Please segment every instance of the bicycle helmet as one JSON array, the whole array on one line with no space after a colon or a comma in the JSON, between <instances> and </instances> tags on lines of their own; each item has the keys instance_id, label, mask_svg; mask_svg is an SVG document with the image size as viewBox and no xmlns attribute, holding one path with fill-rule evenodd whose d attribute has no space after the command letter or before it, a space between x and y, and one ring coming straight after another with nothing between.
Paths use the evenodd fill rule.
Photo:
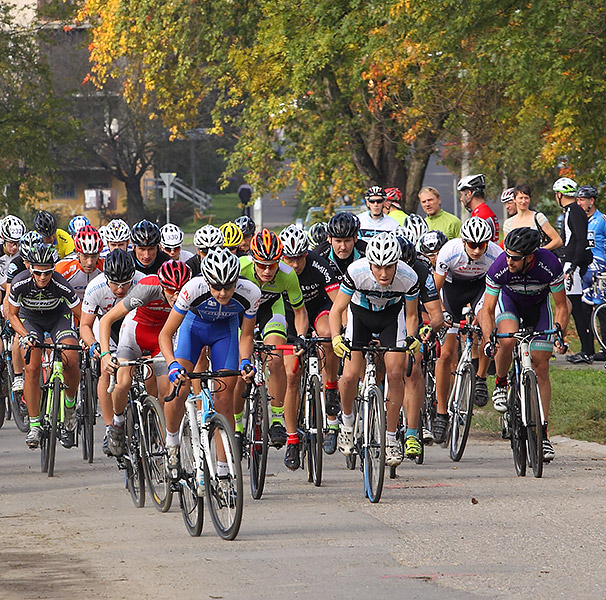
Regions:
<instances>
[{"instance_id":1,"label":"bicycle helmet","mask_svg":"<svg viewBox=\"0 0 606 600\"><path fill-rule=\"evenodd\" d=\"M501 203L505 204L506 203L513 200L514 198L514 189L515 188L511 187L504 190L503 191L500 198Z\"/></svg>"},{"instance_id":2,"label":"bicycle helmet","mask_svg":"<svg viewBox=\"0 0 606 600\"><path fill-rule=\"evenodd\" d=\"M170 248L176 248L182 245L184 238L184 234L181 228L174 224L168 223L160 228L160 242L163 247Z\"/></svg>"},{"instance_id":3,"label":"bicycle helmet","mask_svg":"<svg viewBox=\"0 0 606 600\"><path fill-rule=\"evenodd\" d=\"M256 229L256 225L252 218L246 215L243 215L235 220L234 223L239 227L242 232L244 237L248 237L254 235Z\"/></svg>"},{"instance_id":4,"label":"bicycle helmet","mask_svg":"<svg viewBox=\"0 0 606 600\"><path fill-rule=\"evenodd\" d=\"M0 236L4 241L17 242L22 238L26 231L26 227L23 221L18 217L11 215L9 215L0 221Z\"/></svg>"},{"instance_id":5,"label":"bicycle helmet","mask_svg":"<svg viewBox=\"0 0 606 600\"><path fill-rule=\"evenodd\" d=\"M180 290L187 282L191 277L191 271L188 265L180 261L169 260L162 264L158 271L157 275L161 286L165 288L169 288L173 290Z\"/></svg>"},{"instance_id":6,"label":"bicycle helmet","mask_svg":"<svg viewBox=\"0 0 606 600\"><path fill-rule=\"evenodd\" d=\"M131 238L134 245L137 246L149 247L158 246L160 242L160 230L158 226L147 219L143 219L134 225L131 230Z\"/></svg>"},{"instance_id":7,"label":"bicycle helmet","mask_svg":"<svg viewBox=\"0 0 606 600\"><path fill-rule=\"evenodd\" d=\"M277 263L282 255L283 249L282 243L279 237L273 232L265 228L252 237L250 251L254 261L265 263Z\"/></svg>"},{"instance_id":8,"label":"bicycle helmet","mask_svg":"<svg viewBox=\"0 0 606 600\"><path fill-rule=\"evenodd\" d=\"M383 187L379 186L372 186L367 189L365 196L365 201L372 197L381 197L384 201L386 198L386 193Z\"/></svg>"},{"instance_id":9,"label":"bicycle helmet","mask_svg":"<svg viewBox=\"0 0 606 600\"><path fill-rule=\"evenodd\" d=\"M210 285L216 285L225 286L233 284L237 281L240 273L240 263L238 257L226 248L221 249L214 248L209 251L201 262L201 273Z\"/></svg>"},{"instance_id":10,"label":"bicycle helmet","mask_svg":"<svg viewBox=\"0 0 606 600\"><path fill-rule=\"evenodd\" d=\"M357 237L359 231L360 225L358 217L352 213L346 212L341 212L334 215L329 221L327 227L327 233L330 237L342 239L344 238Z\"/></svg>"},{"instance_id":11,"label":"bicycle helmet","mask_svg":"<svg viewBox=\"0 0 606 600\"><path fill-rule=\"evenodd\" d=\"M104 266L104 273L108 281L121 283L131 280L134 276L136 268L134 260L131 254L119 248L117 248L106 255Z\"/></svg>"},{"instance_id":12,"label":"bicycle helmet","mask_svg":"<svg viewBox=\"0 0 606 600\"><path fill-rule=\"evenodd\" d=\"M231 222L227 222L222 225L219 228L223 235L224 239L223 246L227 248L233 248L239 246L243 239L243 234L241 230L235 223Z\"/></svg>"},{"instance_id":13,"label":"bicycle helmet","mask_svg":"<svg viewBox=\"0 0 606 600\"><path fill-rule=\"evenodd\" d=\"M411 241L404 237L400 236L396 236L400 246L401 254L400 259L406 263L410 266L413 266L417 258L417 253L414 245Z\"/></svg>"},{"instance_id":14,"label":"bicycle helmet","mask_svg":"<svg viewBox=\"0 0 606 600\"><path fill-rule=\"evenodd\" d=\"M309 246L309 242L308 237L304 231L294 225L290 225L280 232L279 236L283 246L283 255L287 257L297 257L307 253Z\"/></svg>"},{"instance_id":15,"label":"bicycle helmet","mask_svg":"<svg viewBox=\"0 0 606 600\"><path fill-rule=\"evenodd\" d=\"M476 190L485 190L485 178L483 174L476 174L464 177L460 179L457 185L457 191Z\"/></svg>"},{"instance_id":16,"label":"bicycle helmet","mask_svg":"<svg viewBox=\"0 0 606 600\"><path fill-rule=\"evenodd\" d=\"M542 237L540 231L527 227L520 227L509 232L504 241L504 245L506 249L519 253L525 256L533 254L540 246Z\"/></svg>"},{"instance_id":17,"label":"bicycle helmet","mask_svg":"<svg viewBox=\"0 0 606 600\"><path fill-rule=\"evenodd\" d=\"M55 249L52 245L43 243L36 243L31 246L27 255L27 259L31 265L55 265L56 255Z\"/></svg>"},{"instance_id":18,"label":"bicycle helmet","mask_svg":"<svg viewBox=\"0 0 606 600\"><path fill-rule=\"evenodd\" d=\"M112 219L105 227L106 242L119 243L119 242L130 241L130 229L127 223L121 219Z\"/></svg>"},{"instance_id":19,"label":"bicycle helmet","mask_svg":"<svg viewBox=\"0 0 606 600\"><path fill-rule=\"evenodd\" d=\"M396 187L389 188L385 188L386 200L390 201L394 205L401 208L403 197L402 193L400 189Z\"/></svg>"},{"instance_id":20,"label":"bicycle helmet","mask_svg":"<svg viewBox=\"0 0 606 600\"><path fill-rule=\"evenodd\" d=\"M416 245L424 233L430 230L425 220L420 216L414 213L405 218L403 225L399 229L405 238L409 239L411 241Z\"/></svg>"},{"instance_id":21,"label":"bicycle helmet","mask_svg":"<svg viewBox=\"0 0 606 600\"><path fill-rule=\"evenodd\" d=\"M43 243L43 239L41 235L36 231L27 231L22 237L19 243L19 251L22 257L28 258L27 257L30 249L36 244Z\"/></svg>"},{"instance_id":22,"label":"bicycle helmet","mask_svg":"<svg viewBox=\"0 0 606 600\"><path fill-rule=\"evenodd\" d=\"M578 198L592 199L597 199L597 195L598 193L596 188L592 185L583 185L577 189L576 196Z\"/></svg>"},{"instance_id":23,"label":"bicycle helmet","mask_svg":"<svg viewBox=\"0 0 606 600\"><path fill-rule=\"evenodd\" d=\"M209 248L218 248L223 246L223 235L218 227L211 225L204 225L194 233L194 245L199 251L208 252Z\"/></svg>"},{"instance_id":24,"label":"bicycle helmet","mask_svg":"<svg viewBox=\"0 0 606 600\"><path fill-rule=\"evenodd\" d=\"M422 254L433 254L438 252L445 245L448 240L446 235L442 231L436 230L431 230L424 234L419 241L419 249Z\"/></svg>"},{"instance_id":25,"label":"bicycle helmet","mask_svg":"<svg viewBox=\"0 0 606 600\"><path fill-rule=\"evenodd\" d=\"M103 225L98 228L99 235L100 235L104 245L105 246L107 245L107 241L106 237L107 227L106 225Z\"/></svg>"},{"instance_id":26,"label":"bicycle helmet","mask_svg":"<svg viewBox=\"0 0 606 600\"><path fill-rule=\"evenodd\" d=\"M478 243L487 242L493 238L493 231L487 221L478 217L472 217L463 223L460 232L460 236L464 241Z\"/></svg>"},{"instance_id":27,"label":"bicycle helmet","mask_svg":"<svg viewBox=\"0 0 606 600\"><path fill-rule=\"evenodd\" d=\"M40 210L35 214L33 222L34 230L41 234L44 237L51 237L56 233L57 227L57 223L55 217L49 212L44 210Z\"/></svg>"},{"instance_id":28,"label":"bicycle helmet","mask_svg":"<svg viewBox=\"0 0 606 600\"><path fill-rule=\"evenodd\" d=\"M103 242L97 229L90 225L86 225L78 231L74 237L74 244L76 252L86 254L96 254L100 253L103 247Z\"/></svg>"},{"instance_id":29,"label":"bicycle helmet","mask_svg":"<svg viewBox=\"0 0 606 600\"><path fill-rule=\"evenodd\" d=\"M562 177L555 181L552 188L554 192L559 192L566 196L574 196L577 190L578 186L576 182L572 179L567 177Z\"/></svg>"},{"instance_id":30,"label":"bicycle helmet","mask_svg":"<svg viewBox=\"0 0 606 600\"><path fill-rule=\"evenodd\" d=\"M317 222L310 227L308 231L308 236L311 244L313 248L321 244L326 241L328 236L326 223L321 222Z\"/></svg>"},{"instance_id":31,"label":"bicycle helmet","mask_svg":"<svg viewBox=\"0 0 606 600\"><path fill-rule=\"evenodd\" d=\"M90 220L86 216L82 215L77 215L71 219L68 225L68 233L73 237L78 231L82 227L86 225L90 225Z\"/></svg>"},{"instance_id":32,"label":"bicycle helmet","mask_svg":"<svg viewBox=\"0 0 606 600\"><path fill-rule=\"evenodd\" d=\"M395 235L391 232L382 232L369 239L366 250L366 257L369 263L381 267L397 263L401 256L401 251L399 242Z\"/></svg>"}]
</instances>

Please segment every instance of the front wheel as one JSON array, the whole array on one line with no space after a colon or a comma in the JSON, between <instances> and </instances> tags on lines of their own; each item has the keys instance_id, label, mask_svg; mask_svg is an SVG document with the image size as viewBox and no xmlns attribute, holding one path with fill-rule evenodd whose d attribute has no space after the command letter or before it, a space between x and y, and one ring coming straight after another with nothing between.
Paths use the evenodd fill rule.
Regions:
<instances>
[{"instance_id":1,"label":"front wheel","mask_svg":"<svg viewBox=\"0 0 606 600\"><path fill-rule=\"evenodd\" d=\"M594 336L598 343L602 352L606 352L606 303L604 303L594 307L591 319L591 324Z\"/></svg>"},{"instance_id":2,"label":"front wheel","mask_svg":"<svg viewBox=\"0 0 606 600\"><path fill-rule=\"evenodd\" d=\"M542 477L543 467L543 452L542 448L543 440L543 425L542 425L537 382L536 375L533 371L529 371L524 374L523 384L526 402L526 440L529 462L532 467L534 476L538 478Z\"/></svg>"},{"instance_id":3,"label":"front wheel","mask_svg":"<svg viewBox=\"0 0 606 600\"><path fill-rule=\"evenodd\" d=\"M236 537L240 527L243 509L243 483L241 465L234 433L226 418L222 414L214 413L210 419L208 426L208 431L203 431L201 435L207 435L210 448L210 454L204 457L205 484L207 501L215 528L219 536L227 540L232 540ZM209 462L215 472L214 477L210 476Z\"/></svg>"},{"instance_id":4,"label":"front wheel","mask_svg":"<svg viewBox=\"0 0 606 600\"><path fill-rule=\"evenodd\" d=\"M268 436L269 424L267 391L264 385L255 389L252 401L252 407L249 413L247 422L248 426L246 430L249 447L249 465L251 494L253 499L260 499L262 495L264 487L267 463L268 447ZM247 398L247 404L251 401Z\"/></svg>"},{"instance_id":5,"label":"front wheel","mask_svg":"<svg viewBox=\"0 0 606 600\"><path fill-rule=\"evenodd\" d=\"M376 385L368 390L368 400L363 405L363 410L367 411L367 421L368 425L367 438L368 442L364 447L364 477L365 491L370 502L375 503L379 502L382 493L385 469L386 436L385 411L382 393Z\"/></svg>"},{"instance_id":6,"label":"front wheel","mask_svg":"<svg viewBox=\"0 0 606 600\"><path fill-rule=\"evenodd\" d=\"M94 454L94 428L95 420L94 395L96 391L90 368L85 371L81 385L80 392L80 400L79 404L82 439L82 458L93 464Z\"/></svg>"},{"instance_id":7,"label":"front wheel","mask_svg":"<svg viewBox=\"0 0 606 600\"><path fill-rule=\"evenodd\" d=\"M309 430L303 433L308 437L307 469L308 477L308 481L313 482L315 486L320 486L322 478L323 454L323 426L321 390L321 383L319 377L315 375L310 379L306 400L309 404Z\"/></svg>"},{"instance_id":8,"label":"front wheel","mask_svg":"<svg viewBox=\"0 0 606 600\"><path fill-rule=\"evenodd\" d=\"M52 477L54 474L56 447L58 428L58 420L59 406L63 401L61 383L60 379L56 377L53 382L53 384L50 392L52 405L51 406L51 419L48 444L48 477Z\"/></svg>"},{"instance_id":9,"label":"front wheel","mask_svg":"<svg viewBox=\"0 0 606 600\"><path fill-rule=\"evenodd\" d=\"M472 363L466 363L460 367L455 375L454 388L454 398L450 420L450 456L452 460L456 462L460 461L465 449L470 429L473 411L473 399L475 395L475 369Z\"/></svg>"},{"instance_id":10,"label":"front wheel","mask_svg":"<svg viewBox=\"0 0 606 600\"><path fill-rule=\"evenodd\" d=\"M125 457L125 467L126 487L130 494L135 507L140 508L144 507L145 503L145 481L140 449L140 435L138 429L135 425L136 419L133 405L129 402L126 408L126 442L127 454Z\"/></svg>"},{"instance_id":11,"label":"front wheel","mask_svg":"<svg viewBox=\"0 0 606 600\"><path fill-rule=\"evenodd\" d=\"M189 419L187 411L181 428L180 445L180 455L181 477L179 484L179 491L180 505L183 521L190 536L196 537L200 536L203 528L204 508L204 503L203 496L197 488L202 485L197 480L197 473L195 460L193 451L191 425Z\"/></svg>"},{"instance_id":12,"label":"front wheel","mask_svg":"<svg viewBox=\"0 0 606 600\"><path fill-rule=\"evenodd\" d=\"M517 476L522 477L526 475L527 458L526 443L526 433L522 422L518 383L512 376L510 383L507 400L507 412L509 424L512 450L515 471Z\"/></svg>"}]
</instances>

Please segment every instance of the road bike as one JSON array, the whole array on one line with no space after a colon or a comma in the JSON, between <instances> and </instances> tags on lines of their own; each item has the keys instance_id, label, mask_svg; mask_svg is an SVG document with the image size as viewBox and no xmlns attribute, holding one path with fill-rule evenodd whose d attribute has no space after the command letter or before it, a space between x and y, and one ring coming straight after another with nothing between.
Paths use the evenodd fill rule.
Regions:
<instances>
[{"instance_id":1,"label":"road bike","mask_svg":"<svg viewBox=\"0 0 606 600\"><path fill-rule=\"evenodd\" d=\"M14 333L8 321L4 321L1 332L2 344L3 345L2 356L4 366L1 377L0 384L5 404L6 412L7 417L12 417L18 429L23 433L29 432L29 417L25 400L23 395L23 391L13 391L13 386L15 377L12 356Z\"/></svg>"},{"instance_id":2,"label":"road bike","mask_svg":"<svg viewBox=\"0 0 606 600\"><path fill-rule=\"evenodd\" d=\"M594 276L593 286L591 294L591 300L594 304L591 317L591 323L593 334L599 345L602 352L606 352L606 273L602 273Z\"/></svg>"},{"instance_id":3,"label":"road bike","mask_svg":"<svg viewBox=\"0 0 606 600\"><path fill-rule=\"evenodd\" d=\"M179 480L175 487L179 494L182 516L188 533L192 536L200 536L203 525L203 496L207 501L212 521L219 536L227 540L234 540L240 528L243 510L243 482L241 466L241 456L232 427L225 416L216 412L209 382L218 388L221 378L241 375L239 370L222 370L214 372L187 373L187 378L200 380L201 390L199 394L190 394L185 403L185 414L180 427L180 467ZM180 380L165 401L173 401L184 381ZM198 402L201 407L198 411Z\"/></svg>"},{"instance_id":4,"label":"road bike","mask_svg":"<svg viewBox=\"0 0 606 600\"><path fill-rule=\"evenodd\" d=\"M125 434L126 452L123 456L117 457L118 468L125 471L125 486L128 490L135 506L141 509L145 504L145 485L146 481L154 506L161 512L168 512L172 502L172 494L167 472L166 429L164 413L161 404L157 398L148 394L144 382L153 375L152 365L165 362L162 356L151 358L141 358L114 363L119 368L131 367L132 385L128 393L128 400L125 410ZM113 392L116 381L115 373L110 376L109 393Z\"/></svg>"},{"instance_id":5,"label":"road bike","mask_svg":"<svg viewBox=\"0 0 606 600\"><path fill-rule=\"evenodd\" d=\"M424 381L424 400L420 425L422 428L422 436L424 445L429 445L433 444L433 423L437 415L437 407L436 384L435 368L437 360L440 355L440 341L437 337L432 335L432 339L422 344L421 369Z\"/></svg>"},{"instance_id":6,"label":"road bike","mask_svg":"<svg viewBox=\"0 0 606 600\"><path fill-rule=\"evenodd\" d=\"M77 439L81 440L82 452L82 458L92 464L94 457L94 427L96 423L97 393L97 377L95 376L94 367L89 352L83 352L80 366L81 372L81 376L76 406L77 432Z\"/></svg>"}]
</instances>

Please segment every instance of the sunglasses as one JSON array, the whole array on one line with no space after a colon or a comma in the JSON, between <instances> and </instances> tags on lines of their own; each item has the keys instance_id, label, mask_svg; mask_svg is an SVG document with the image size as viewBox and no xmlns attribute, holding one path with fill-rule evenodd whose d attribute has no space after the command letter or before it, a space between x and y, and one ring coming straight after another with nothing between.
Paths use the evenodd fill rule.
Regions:
<instances>
[{"instance_id":1,"label":"sunglasses","mask_svg":"<svg viewBox=\"0 0 606 600\"><path fill-rule=\"evenodd\" d=\"M520 261L525 258L523 255L512 255L507 252L506 253L506 258L512 261L516 262Z\"/></svg>"},{"instance_id":2,"label":"sunglasses","mask_svg":"<svg viewBox=\"0 0 606 600\"><path fill-rule=\"evenodd\" d=\"M372 204L376 204L383 203L384 201L384 199L380 198L375 198L373 199L368 199L367 202Z\"/></svg>"},{"instance_id":3,"label":"sunglasses","mask_svg":"<svg viewBox=\"0 0 606 600\"><path fill-rule=\"evenodd\" d=\"M278 264L277 262L273 263L267 263L255 262L256 267L263 271L266 270L273 270Z\"/></svg>"},{"instance_id":4,"label":"sunglasses","mask_svg":"<svg viewBox=\"0 0 606 600\"><path fill-rule=\"evenodd\" d=\"M232 282L234 283L224 284L226 285L212 284L211 282L210 287L215 291L229 290L233 289L236 284L236 282Z\"/></svg>"},{"instance_id":5,"label":"sunglasses","mask_svg":"<svg viewBox=\"0 0 606 600\"><path fill-rule=\"evenodd\" d=\"M116 286L121 289L130 286L132 282L132 279L127 281L121 282L112 281L112 280L106 278L108 284L111 284Z\"/></svg>"},{"instance_id":6,"label":"sunglasses","mask_svg":"<svg viewBox=\"0 0 606 600\"><path fill-rule=\"evenodd\" d=\"M486 248L487 246L487 242L478 242L480 243L472 242L466 242L467 246L472 249L478 249L482 250Z\"/></svg>"},{"instance_id":7,"label":"sunglasses","mask_svg":"<svg viewBox=\"0 0 606 600\"><path fill-rule=\"evenodd\" d=\"M42 276L51 275L54 271L54 267L50 269L43 270L37 269L31 269L32 274L38 276Z\"/></svg>"}]
</instances>

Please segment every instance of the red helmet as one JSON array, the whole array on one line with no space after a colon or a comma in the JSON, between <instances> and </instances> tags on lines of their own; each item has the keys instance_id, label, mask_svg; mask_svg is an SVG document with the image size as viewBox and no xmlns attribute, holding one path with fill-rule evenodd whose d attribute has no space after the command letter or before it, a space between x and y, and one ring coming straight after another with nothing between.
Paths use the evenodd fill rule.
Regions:
<instances>
[{"instance_id":1,"label":"red helmet","mask_svg":"<svg viewBox=\"0 0 606 600\"><path fill-rule=\"evenodd\" d=\"M392 187L390 188L385 188L386 199L391 202L391 203L400 207L402 202L403 197L402 193L400 189L396 187Z\"/></svg>"},{"instance_id":2,"label":"red helmet","mask_svg":"<svg viewBox=\"0 0 606 600\"><path fill-rule=\"evenodd\" d=\"M279 261L283 251L283 246L279 237L273 232L265 228L252 237L250 248L251 253L254 261L268 263L274 263Z\"/></svg>"},{"instance_id":3,"label":"red helmet","mask_svg":"<svg viewBox=\"0 0 606 600\"><path fill-rule=\"evenodd\" d=\"M74 237L74 243L76 252L86 254L96 254L100 253L103 247L103 242L98 230L91 225L85 225L78 230Z\"/></svg>"},{"instance_id":4,"label":"red helmet","mask_svg":"<svg viewBox=\"0 0 606 600\"><path fill-rule=\"evenodd\" d=\"M157 276L162 287L169 288L175 290L180 290L187 282L191 277L191 271L188 265L180 261L171 260L162 264L158 271Z\"/></svg>"}]
</instances>

